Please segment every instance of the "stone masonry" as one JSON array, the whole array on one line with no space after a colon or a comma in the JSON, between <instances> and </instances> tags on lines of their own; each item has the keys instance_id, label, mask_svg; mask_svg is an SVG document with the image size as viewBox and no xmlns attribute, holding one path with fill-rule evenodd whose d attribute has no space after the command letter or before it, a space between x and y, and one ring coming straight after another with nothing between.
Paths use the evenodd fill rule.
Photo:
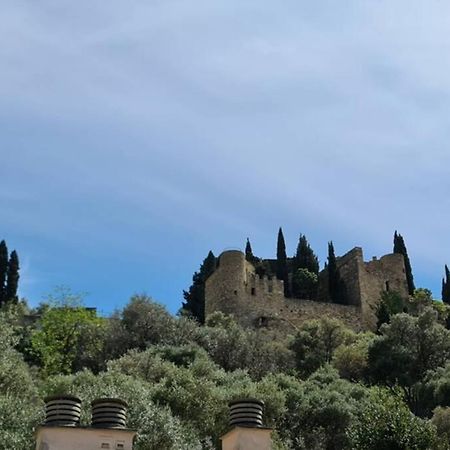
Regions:
<instances>
[{"instance_id":1,"label":"stone masonry","mask_svg":"<svg viewBox=\"0 0 450 450\"><path fill-rule=\"evenodd\" d=\"M397 291L403 298L408 298L408 294L403 255L391 254L364 263L362 248L356 247L343 256L337 259L337 265L347 288L348 305L337 304L329 302L327 276L326 271L322 271L319 275L318 301L285 298L283 282L275 278L259 277L255 272L254 266L245 259L245 255L237 250L226 251L220 255L218 267L212 275L207 279L205 287L205 305L206 317L217 310L227 314L232 314L241 325L248 327L267 327L293 333L303 321L311 319L317 319L325 316L339 319L354 330L374 330L376 324L375 309L383 291Z\"/></svg>"}]
</instances>

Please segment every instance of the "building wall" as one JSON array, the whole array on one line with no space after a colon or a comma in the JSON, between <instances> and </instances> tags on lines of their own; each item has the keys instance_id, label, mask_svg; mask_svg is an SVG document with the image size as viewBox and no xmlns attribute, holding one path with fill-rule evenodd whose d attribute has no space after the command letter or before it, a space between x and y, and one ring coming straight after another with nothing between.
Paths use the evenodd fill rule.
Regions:
<instances>
[{"instance_id":1,"label":"building wall","mask_svg":"<svg viewBox=\"0 0 450 450\"><path fill-rule=\"evenodd\" d=\"M374 259L369 262L365 262L360 273L361 295L363 324L365 328L373 329L376 325L376 320L375 311L383 291L396 291L404 298L408 298L408 289L403 255L397 254L391 254L383 256L379 259Z\"/></svg>"},{"instance_id":2,"label":"building wall","mask_svg":"<svg viewBox=\"0 0 450 450\"><path fill-rule=\"evenodd\" d=\"M120 450L132 450L133 446L133 439L136 434L134 431L123 429L104 429L73 427L56 427L42 426L37 429L36 436L36 450L90 450L97 449Z\"/></svg>"},{"instance_id":3,"label":"building wall","mask_svg":"<svg viewBox=\"0 0 450 450\"><path fill-rule=\"evenodd\" d=\"M338 259L337 265L345 282L350 305L342 305L329 302L327 287L327 274L323 271L319 277L319 301L315 301L285 298L283 282L274 278L260 277L256 274L253 265L245 260L245 255L239 251L227 251L221 254L218 267L205 283L205 306L206 316L216 311L233 315L241 325L252 327L264 326L291 333L306 320L328 317L338 318L354 330L372 329L376 326L375 309L382 291L387 289L396 290L407 298L407 288L403 257L399 255L387 255L376 261L364 262L362 249L357 247Z\"/></svg>"}]
</instances>

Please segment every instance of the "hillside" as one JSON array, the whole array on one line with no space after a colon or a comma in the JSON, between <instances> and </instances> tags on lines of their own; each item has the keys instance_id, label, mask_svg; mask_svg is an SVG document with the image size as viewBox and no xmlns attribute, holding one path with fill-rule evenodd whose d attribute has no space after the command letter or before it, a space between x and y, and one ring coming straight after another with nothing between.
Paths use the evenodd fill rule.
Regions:
<instances>
[{"instance_id":1,"label":"hillside","mask_svg":"<svg viewBox=\"0 0 450 450\"><path fill-rule=\"evenodd\" d=\"M136 450L218 449L219 438L227 429L227 402L237 397L250 396L264 400L266 425L273 428L274 449L450 449L450 400L447 389L450 372L450 332L446 327L448 310L442 303L433 301L427 290L417 290L407 303L399 305L395 296L384 296L382 313L384 318L378 334L354 332L332 318L305 322L298 330L283 338L265 329L244 329L231 318L219 313L211 315L204 326L186 317L172 317L164 308L143 295L133 297L123 309L110 317L99 317L94 310L85 308L77 297L67 292L52 298L52 303L31 311L22 303L2 308L0 316L0 341L3 349L0 359L0 449L33 450L33 429L43 420L43 397L55 394L77 394L87 406L92 399L104 396L122 398L130 404L128 426L137 430ZM88 423L88 411L83 411L83 422ZM399 308L408 312L396 314Z\"/></svg>"}]
</instances>

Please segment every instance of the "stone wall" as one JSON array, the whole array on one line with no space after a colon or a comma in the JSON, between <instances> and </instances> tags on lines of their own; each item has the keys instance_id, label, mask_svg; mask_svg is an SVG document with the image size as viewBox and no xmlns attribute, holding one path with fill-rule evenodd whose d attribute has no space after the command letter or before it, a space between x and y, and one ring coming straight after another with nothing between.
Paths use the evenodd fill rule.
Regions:
<instances>
[{"instance_id":1,"label":"stone wall","mask_svg":"<svg viewBox=\"0 0 450 450\"><path fill-rule=\"evenodd\" d=\"M338 318L352 328L359 331L361 320L361 309L355 306L340 305L322 302L285 298L283 281L272 278L264 277L260 278L255 272L253 265L247 262L243 253L236 251L226 251L220 256L219 265L215 272L206 280L205 293L206 302L205 309L207 316L216 311L220 311L226 314L232 314L241 325L251 327L267 327L279 329L288 332L294 332L300 324L307 320L320 318L325 316Z\"/></svg>"},{"instance_id":2,"label":"stone wall","mask_svg":"<svg viewBox=\"0 0 450 450\"><path fill-rule=\"evenodd\" d=\"M361 293L360 276L361 268L364 266L362 249L360 247L356 247L342 256L336 258L336 265L345 284L347 293L348 303L355 306L361 306ZM328 272L326 268L319 273L318 301L329 302L331 301L328 289Z\"/></svg>"},{"instance_id":3,"label":"stone wall","mask_svg":"<svg viewBox=\"0 0 450 450\"><path fill-rule=\"evenodd\" d=\"M365 328L373 329L376 325L376 319L375 312L383 291L396 291L404 298L408 298L408 289L403 255L399 254L391 254L383 256L379 260L374 258L369 262L365 262L360 272L362 315Z\"/></svg>"},{"instance_id":4,"label":"stone wall","mask_svg":"<svg viewBox=\"0 0 450 450\"><path fill-rule=\"evenodd\" d=\"M358 246L337 260L337 266L346 285L350 305L335 304L328 301L327 280L326 272L322 271L319 277L319 301L292 299L285 298L283 281L272 278L258 276L253 265L245 260L244 254L239 251L227 251L221 254L218 267L205 283L206 316L216 311L233 315L241 325L251 327L267 327L280 329L286 332L292 332L302 323L307 320L320 318L326 316L340 319L353 330L372 329L376 326L375 309L383 290L395 290L407 298L407 287L403 256L394 254L384 256L379 260L364 262L362 249Z\"/></svg>"}]
</instances>

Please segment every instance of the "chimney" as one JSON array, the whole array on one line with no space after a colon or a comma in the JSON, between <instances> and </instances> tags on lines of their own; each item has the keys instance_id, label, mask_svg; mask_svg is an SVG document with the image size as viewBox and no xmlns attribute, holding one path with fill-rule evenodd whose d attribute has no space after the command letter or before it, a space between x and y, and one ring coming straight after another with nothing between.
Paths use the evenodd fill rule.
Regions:
<instances>
[{"instance_id":1,"label":"chimney","mask_svg":"<svg viewBox=\"0 0 450 450\"><path fill-rule=\"evenodd\" d=\"M81 400L77 397L65 395L67 396L54 396L45 398L45 425L47 426L74 427L79 425L81 410Z\"/></svg>"},{"instance_id":2,"label":"chimney","mask_svg":"<svg viewBox=\"0 0 450 450\"><path fill-rule=\"evenodd\" d=\"M91 403L92 409L92 427L99 428L126 429L126 411L128 406L127 403L119 399L109 398L96 399Z\"/></svg>"},{"instance_id":3,"label":"chimney","mask_svg":"<svg viewBox=\"0 0 450 450\"><path fill-rule=\"evenodd\" d=\"M81 402L77 397L68 396L46 397L46 416L44 424L36 430L36 450L87 450L98 449L121 450L133 450L133 440L136 434L134 431L126 428L126 415L127 403L118 399L100 399L92 402L92 427L86 427L80 426Z\"/></svg>"},{"instance_id":4,"label":"chimney","mask_svg":"<svg viewBox=\"0 0 450 450\"><path fill-rule=\"evenodd\" d=\"M271 434L272 429L263 427L263 414L264 404L261 400L245 398L229 402L229 418L230 430L221 438L222 442L222 450L271 450L272 447Z\"/></svg>"}]
</instances>

